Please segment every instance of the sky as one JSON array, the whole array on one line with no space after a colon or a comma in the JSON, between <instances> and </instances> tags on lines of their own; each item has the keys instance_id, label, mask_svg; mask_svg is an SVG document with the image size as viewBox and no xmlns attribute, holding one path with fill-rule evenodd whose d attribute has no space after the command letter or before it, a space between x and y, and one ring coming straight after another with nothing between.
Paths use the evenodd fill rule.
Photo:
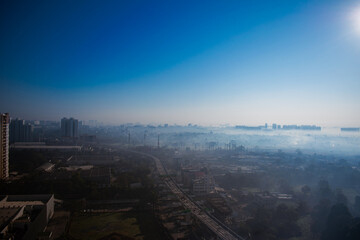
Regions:
<instances>
[{"instance_id":1,"label":"sky","mask_svg":"<svg viewBox=\"0 0 360 240\"><path fill-rule=\"evenodd\" d=\"M41 119L58 120L63 117L73 117L83 120L97 120L111 125L132 122L153 123L217 125L224 124L240 125L285 124L314 124L322 126L360 126L360 1L308 0L276 1L261 0L245 1L135 1L15 1L5 0L0 2L0 112L9 112L12 117L33 120Z\"/></svg>"}]
</instances>

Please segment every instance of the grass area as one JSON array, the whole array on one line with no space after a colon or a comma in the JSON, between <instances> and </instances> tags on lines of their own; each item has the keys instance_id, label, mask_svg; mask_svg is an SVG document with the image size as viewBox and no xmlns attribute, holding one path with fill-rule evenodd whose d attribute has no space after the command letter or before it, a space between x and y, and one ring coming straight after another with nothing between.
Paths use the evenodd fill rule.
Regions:
<instances>
[{"instance_id":1,"label":"grass area","mask_svg":"<svg viewBox=\"0 0 360 240\"><path fill-rule=\"evenodd\" d=\"M129 217L122 213L109 213L105 214L102 214L90 216L74 216L72 220L70 230L69 232L70 236L76 239L83 239L96 240L100 238L104 237L112 233L118 233L130 237L141 240L143 239L143 235L141 233L139 225L135 217Z\"/></svg>"},{"instance_id":2,"label":"grass area","mask_svg":"<svg viewBox=\"0 0 360 240\"><path fill-rule=\"evenodd\" d=\"M157 223L157 221L155 217L149 212L144 211L140 211L136 213L137 217L140 227L141 232L144 234L144 240L160 239L164 239L165 235L164 237L162 230L161 232L160 226Z\"/></svg>"}]
</instances>

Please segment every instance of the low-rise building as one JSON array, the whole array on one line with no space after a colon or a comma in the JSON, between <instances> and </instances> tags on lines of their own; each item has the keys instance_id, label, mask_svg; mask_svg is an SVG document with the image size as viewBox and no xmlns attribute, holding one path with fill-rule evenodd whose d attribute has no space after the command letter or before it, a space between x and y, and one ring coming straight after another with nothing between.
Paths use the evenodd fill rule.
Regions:
<instances>
[{"instance_id":1,"label":"low-rise building","mask_svg":"<svg viewBox=\"0 0 360 240\"><path fill-rule=\"evenodd\" d=\"M0 239L35 239L45 231L48 222L54 213L54 195L47 194L49 195L8 195L0 197Z\"/></svg>"},{"instance_id":2,"label":"low-rise building","mask_svg":"<svg viewBox=\"0 0 360 240\"><path fill-rule=\"evenodd\" d=\"M49 172L53 171L55 167L55 164L54 164L47 162L41 165L41 166L37 168L38 171L42 171Z\"/></svg>"},{"instance_id":3,"label":"low-rise building","mask_svg":"<svg viewBox=\"0 0 360 240\"><path fill-rule=\"evenodd\" d=\"M193 180L192 192L196 195L202 195L207 194L213 191L215 187L214 180L210 175L205 175L205 176Z\"/></svg>"}]
</instances>

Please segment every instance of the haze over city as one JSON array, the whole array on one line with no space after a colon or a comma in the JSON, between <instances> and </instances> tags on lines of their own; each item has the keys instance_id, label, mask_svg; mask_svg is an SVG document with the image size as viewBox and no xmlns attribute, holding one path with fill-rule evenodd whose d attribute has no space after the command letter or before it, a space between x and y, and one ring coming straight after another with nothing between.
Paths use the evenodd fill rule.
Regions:
<instances>
[{"instance_id":1,"label":"haze over city","mask_svg":"<svg viewBox=\"0 0 360 240\"><path fill-rule=\"evenodd\" d=\"M260 125L266 122L282 124L315 124L323 126L358 126L360 121L360 38L359 1L338 1L332 0L310 1L292 1L254 1L250 3L242 1L183 1L179 2L145 1L112 1L101 3L97 1L25 2L1 1L0 6L0 69L1 93L0 106L1 112L10 112L11 116L34 120L39 119L57 120L64 116L71 116L84 120L95 119L111 125L130 122L183 124L192 123L205 125L236 124Z\"/></svg>"},{"instance_id":2,"label":"haze over city","mask_svg":"<svg viewBox=\"0 0 360 240\"><path fill-rule=\"evenodd\" d=\"M27 1L1 0L0 5L0 240L294 240L360 240L360 0L253 0L249 1L225 0L160 1L126 0Z\"/></svg>"}]
</instances>

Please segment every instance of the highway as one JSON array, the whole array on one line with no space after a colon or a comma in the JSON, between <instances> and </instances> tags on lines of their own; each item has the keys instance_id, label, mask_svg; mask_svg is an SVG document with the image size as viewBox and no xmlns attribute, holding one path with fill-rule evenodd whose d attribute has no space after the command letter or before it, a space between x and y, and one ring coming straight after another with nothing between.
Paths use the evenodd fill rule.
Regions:
<instances>
[{"instance_id":1,"label":"highway","mask_svg":"<svg viewBox=\"0 0 360 240\"><path fill-rule=\"evenodd\" d=\"M210 229L221 239L227 240L231 240L235 239L246 240L238 235L227 227L214 217L205 212L201 210L201 208L182 191L177 185L171 177L164 178L164 182L169 188L179 199L185 208L191 210L194 216L195 216L204 224ZM160 175L168 175L166 169L158 158L149 154L140 153L147 156L151 158L155 161L156 167Z\"/></svg>"}]
</instances>

